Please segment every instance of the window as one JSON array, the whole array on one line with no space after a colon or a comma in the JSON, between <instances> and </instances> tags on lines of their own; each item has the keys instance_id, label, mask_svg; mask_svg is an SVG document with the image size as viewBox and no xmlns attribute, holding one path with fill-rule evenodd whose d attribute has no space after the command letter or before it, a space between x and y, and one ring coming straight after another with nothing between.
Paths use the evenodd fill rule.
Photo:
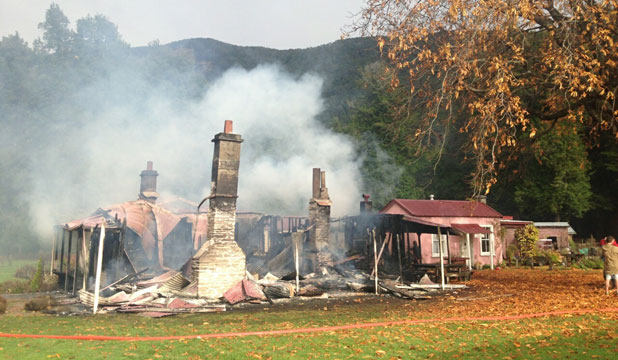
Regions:
<instances>
[{"instance_id":1,"label":"window","mask_svg":"<svg viewBox=\"0 0 618 360\"><path fill-rule=\"evenodd\" d=\"M490 256L491 254L491 238L493 237L493 233L489 233L487 234L482 234L481 239L481 256ZM488 225L480 225L483 227L493 232L493 227Z\"/></svg>"},{"instance_id":2,"label":"window","mask_svg":"<svg viewBox=\"0 0 618 360\"><path fill-rule=\"evenodd\" d=\"M484 256L489 256L490 254L490 241L489 234L482 234L481 241L481 255Z\"/></svg>"},{"instance_id":3,"label":"window","mask_svg":"<svg viewBox=\"0 0 618 360\"><path fill-rule=\"evenodd\" d=\"M439 257L440 255L438 236L437 234L432 234L432 257ZM441 235L442 241L443 252L443 256L446 257L448 256L448 252L446 239L446 235Z\"/></svg>"}]
</instances>

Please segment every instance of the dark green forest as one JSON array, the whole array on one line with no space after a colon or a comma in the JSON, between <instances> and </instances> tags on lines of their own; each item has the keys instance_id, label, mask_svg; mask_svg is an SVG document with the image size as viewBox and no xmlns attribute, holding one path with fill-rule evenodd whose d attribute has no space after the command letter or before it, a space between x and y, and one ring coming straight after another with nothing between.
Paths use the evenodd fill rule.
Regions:
<instances>
[{"instance_id":1,"label":"dark green forest","mask_svg":"<svg viewBox=\"0 0 618 360\"><path fill-rule=\"evenodd\" d=\"M57 5L52 5L41 17L41 37L32 44L26 43L17 33L3 37L0 43L0 200L0 244L4 253L19 256L38 251L41 246L36 215L40 199L32 198L32 191L39 179L49 175L38 170L33 159L42 158L51 151L67 154L83 151L79 144L88 143L89 138L75 139L71 130L86 126L102 110L149 104L128 104L136 99L126 95L144 93L153 88L161 89L179 109L201 97L211 83L232 67L251 69L263 64L276 64L295 77L310 73L322 76L324 109L319 115L320 122L333 131L346 134L354 139L363 177L363 191L372 195L375 206L380 207L392 198L427 198L432 193L436 199L467 199L472 192L469 180L474 165L462 145L465 135L456 127L436 129L432 137L447 140L421 149L413 145L415 114L396 114L407 90L404 86L392 89L390 75L381 59L375 40L371 38L351 38L308 49L277 50L260 47L240 47L209 39L189 39L162 45L155 41L146 47L132 47L125 43L115 24L102 15L86 16L72 24ZM501 171L499 181L488 195L488 203L504 214L539 221L569 221L581 237L618 234L618 146L615 139L607 138L586 147L580 130L556 124L529 144L517 160ZM79 169L92 166L90 159L85 156L76 158L71 169L58 169L68 180L80 177ZM404 128L393 118L409 117ZM68 187L66 197L70 200L73 190Z\"/></svg>"}]
</instances>

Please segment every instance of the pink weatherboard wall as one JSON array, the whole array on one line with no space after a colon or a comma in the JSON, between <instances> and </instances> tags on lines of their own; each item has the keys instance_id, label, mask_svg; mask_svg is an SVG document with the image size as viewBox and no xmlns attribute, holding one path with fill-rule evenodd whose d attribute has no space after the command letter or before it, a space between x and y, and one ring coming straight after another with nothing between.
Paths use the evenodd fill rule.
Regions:
<instances>
[{"instance_id":1,"label":"pink weatherboard wall","mask_svg":"<svg viewBox=\"0 0 618 360\"><path fill-rule=\"evenodd\" d=\"M492 217L451 217L447 216L433 217L420 217L416 216L420 219L445 226L449 226L452 224L477 224L481 226L490 225L493 227L494 241L494 265L496 266L502 261L503 247L500 238L500 218ZM473 250L473 259L472 264L490 265L491 260L489 255L481 255L481 234L470 234L470 244ZM439 261L439 256L432 257L432 234L421 234L421 254L423 263L434 263ZM449 238L451 258L458 258L467 257L467 254L462 254L461 247L466 243L466 237L450 234ZM398 204L394 204L390 207L383 210L383 213L394 214L407 214L406 210L402 209ZM417 240L417 235L412 233L409 236L411 246L413 242Z\"/></svg>"}]
</instances>

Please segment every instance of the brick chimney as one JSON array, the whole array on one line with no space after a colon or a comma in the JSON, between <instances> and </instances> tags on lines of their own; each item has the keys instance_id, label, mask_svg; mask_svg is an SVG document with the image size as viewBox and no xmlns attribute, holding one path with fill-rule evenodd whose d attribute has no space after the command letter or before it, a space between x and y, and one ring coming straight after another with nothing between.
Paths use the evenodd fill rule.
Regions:
<instances>
[{"instance_id":1,"label":"brick chimney","mask_svg":"<svg viewBox=\"0 0 618 360\"><path fill-rule=\"evenodd\" d=\"M138 197L140 200L144 200L154 204L159 196L159 195L156 191L156 183L158 175L157 171L153 170L153 161L147 161L146 170L143 170L140 175L141 176L140 191Z\"/></svg>"},{"instance_id":2,"label":"brick chimney","mask_svg":"<svg viewBox=\"0 0 618 360\"><path fill-rule=\"evenodd\" d=\"M370 199L370 194L362 194L362 196L364 200L360 202L360 212L362 216L362 214L371 213L372 211L372 201L368 199Z\"/></svg>"},{"instance_id":3,"label":"brick chimney","mask_svg":"<svg viewBox=\"0 0 618 360\"><path fill-rule=\"evenodd\" d=\"M314 273L320 267L332 262L332 254L328 251L330 232L330 222L331 202L326 185L325 172L318 168L313 168L313 184L312 188L313 196L309 203L309 220L312 227L309 233L309 251L316 253L316 258L312 260Z\"/></svg>"},{"instance_id":4,"label":"brick chimney","mask_svg":"<svg viewBox=\"0 0 618 360\"><path fill-rule=\"evenodd\" d=\"M214 135L214 149L212 169L211 193L209 202L207 240L195 255L192 262L193 272L193 280L197 282L198 296L208 298L220 298L226 290L245 278L246 262L245 254L235 241L235 231L236 207L240 153L240 146L243 140L240 135L232 133L232 120L225 120L224 132Z\"/></svg>"}]
</instances>

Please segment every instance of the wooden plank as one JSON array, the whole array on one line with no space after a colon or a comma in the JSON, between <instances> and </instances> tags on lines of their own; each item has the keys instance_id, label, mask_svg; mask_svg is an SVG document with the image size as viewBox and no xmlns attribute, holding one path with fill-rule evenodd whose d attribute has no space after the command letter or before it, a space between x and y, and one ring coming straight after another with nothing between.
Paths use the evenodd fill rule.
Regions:
<instances>
[{"instance_id":1,"label":"wooden plank","mask_svg":"<svg viewBox=\"0 0 618 360\"><path fill-rule=\"evenodd\" d=\"M377 261L379 262L380 258L381 259L385 246L392 238L391 234L389 233L382 244L380 251L378 255ZM374 275L376 272L377 267L375 265L374 268L370 276L370 277ZM375 231L373 231L373 237L375 243ZM374 253L375 255L375 251L374 249Z\"/></svg>"},{"instance_id":2,"label":"wooden plank","mask_svg":"<svg viewBox=\"0 0 618 360\"><path fill-rule=\"evenodd\" d=\"M99 298L100 281L101 273L103 252L105 235L105 223L103 219L100 230L100 236L98 246L97 266L96 268L94 296L93 313L96 314Z\"/></svg>"},{"instance_id":3,"label":"wooden plank","mask_svg":"<svg viewBox=\"0 0 618 360\"><path fill-rule=\"evenodd\" d=\"M443 245L441 239L441 235L440 226L438 226L437 229L438 236L439 250L440 273L441 287L443 290L445 284L444 271L443 250Z\"/></svg>"},{"instance_id":4,"label":"wooden plank","mask_svg":"<svg viewBox=\"0 0 618 360\"><path fill-rule=\"evenodd\" d=\"M448 229L447 231L447 239L446 237L447 243L447 248L448 264L450 264L452 263L451 254L450 239L450 235Z\"/></svg>"},{"instance_id":5,"label":"wooden plank","mask_svg":"<svg viewBox=\"0 0 618 360\"><path fill-rule=\"evenodd\" d=\"M82 289L86 291L87 283L87 279L89 274L88 269L89 271L89 266L87 258L87 254L86 249L88 248L86 245L86 232L85 228L82 227L82 253L84 262L83 265L83 276Z\"/></svg>"},{"instance_id":6,"label":"wooden plank","mask_svg":"<svg viewBox=\"0 0 618 360\"><path fill-rule=\"evenodd\" d=\"M401 250L400 241L401 243L401 235L399 234L397 234L397 247L398 255L399 271L400 279L404 278L403 277L402 263Z\"/></svg>"},{"instance_id":7,"label":"wooden plank","mask_svg":"<svg viewBox=\"0 0 618 360\"><path fill-rule=\"evenodd\" d=\"M374 261L374 265L375 279L374 277L375 283L375 294L377 295L379 294L378 279L378 264L377 247L375 235L375 227L372 231L373 245Z\"/></svg>"},{"instance_id":8,"label":"wooden plank","mask_svg":"<svg viewBox=\"0 0 618 360\"><path fill-rule=\"evenodd\" d=\"M65 234L66 232L63 228L62 233L62 242L61 246L60 263L60 267L58 273L61 274L63 270L64 258L64 252Z\"/></svg>"},{"instance_id":9,"label":"wooden plank","mask_svg":"<svg viewBox=\"0 0 618 360\"><path fill-rule=\"evenodd\" d=\"M75 295L76 286L77 278L77 274L79 265L80 251L81 250L80 247L81 241L77 241L76 246L76 260L74 272L74 277L72 287L72 294Z\"/></svg>"}]
</instances>

